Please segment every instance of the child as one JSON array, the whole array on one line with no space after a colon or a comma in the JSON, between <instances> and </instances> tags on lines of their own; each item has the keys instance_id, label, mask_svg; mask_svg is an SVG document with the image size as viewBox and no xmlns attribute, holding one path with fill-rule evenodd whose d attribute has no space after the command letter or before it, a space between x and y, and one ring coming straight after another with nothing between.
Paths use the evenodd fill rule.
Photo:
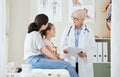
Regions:
<instances>
[{"instance_id":1,"label":"child","mask_svg":"<svg viewBox=\"0 0 120 77\"><path fill-rule=\"evenodd\" d=\"M54 45L51 41L51 38L54 37L55 37L55 28L53 24L52 23L48 23L48 26L42 33L45 39L44 40L45 45L49 51L51 51L55 56L56 57L60 60L64 60L65 59L58 57L60 56L57 52L57 47L55 46ZM46 57L47 57L47 56L46 55Z\"/></svg>"}]
</instances>

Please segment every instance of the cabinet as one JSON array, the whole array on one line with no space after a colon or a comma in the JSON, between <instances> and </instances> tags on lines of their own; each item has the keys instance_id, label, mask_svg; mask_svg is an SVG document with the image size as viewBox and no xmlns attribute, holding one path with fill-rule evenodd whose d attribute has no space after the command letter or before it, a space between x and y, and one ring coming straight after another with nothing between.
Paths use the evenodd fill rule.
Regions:
<instances>
[{"instance_id":1,"label":"cabinet","mask_svg":"<svg viewBox=\"0 0 120 77\"><path fill-rule=\"evenodd\" d=\"M110 48L111 45L110 38L98 38L100 39L95 39L96 43L96 50L94 54L94 61L93 65L94 71L94 77L112 77L110 76L111 74L111 62L110 64L111 60L111 46Z\"/></svg>"},{"instance_id":2,"label":"cabinet","mask_svg":"<svg viewBox=\"0 0 120 77\"><path fill-rule=\"evenodd\" d=\"M93 63L94 69L94 77L112 77L110 76L111 74L111 68L110 70L111 66L111 63Z\"/></svg>"},{"instance_id":3,"label":"cabinet","mask_svg":"<svg viewBox=\"0 0 120 77\"><path fill-rule=\"evenodd\" d=\"M96 40L95 38L96 44L96 49L94 53L94 62L110 62L111 60L111 50L110 45L111 47L110 43L111 45L110 40L110 38L97 38Z\"/></svg>"}]
</instances>

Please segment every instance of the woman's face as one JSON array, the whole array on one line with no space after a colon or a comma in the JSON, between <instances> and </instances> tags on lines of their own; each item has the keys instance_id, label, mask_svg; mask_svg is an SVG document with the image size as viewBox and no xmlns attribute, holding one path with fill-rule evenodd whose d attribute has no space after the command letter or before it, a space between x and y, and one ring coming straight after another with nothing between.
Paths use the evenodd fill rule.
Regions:
<instances>
[{"instance_id":1,"label":"woman's face","mask_svg":"<svg viewBox=\"0 0 120 77\"><path fill-rule=\"evenodd\" d=\"M85 20L78 18L76 18L72 17L73 22L75 26L79 26L84 23L82 22Z\"/></svg>"},{"instance_id":2,"label":"woman's face","mask_svg":"<svg viewBox=\"0 0 120 77\"><path fill-rule=\"evenodd\" d=\"M45 30L48 26L48 22L46 25L42 25L41 30Z\"/></svg>"}]
</instances>

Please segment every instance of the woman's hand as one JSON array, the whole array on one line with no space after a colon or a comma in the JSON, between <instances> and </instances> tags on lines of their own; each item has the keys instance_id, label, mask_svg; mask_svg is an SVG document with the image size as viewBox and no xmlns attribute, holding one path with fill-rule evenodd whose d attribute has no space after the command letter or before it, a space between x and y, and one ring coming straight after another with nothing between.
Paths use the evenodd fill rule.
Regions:
<instances>
[{"instance_id":1,"label":"woman's hand","mask_svg":"<svg viewBox=\"0 0 120 77\"><path fill-rule=\"evenodd\" d=\"M66 49L65 49L62 51L66 54L68 54L68 50Z\"/></svg>"},{"instance_id":2,"label":"woman's hand","mask_svg":"<svg viewBox=\"0 0 120 77\"><path fill-rule=\"evenodd\" d=\"M80 52L79 51L78 56L82 58L87 57L86 53L82 52Z\"/></svg>"}]
</instances>

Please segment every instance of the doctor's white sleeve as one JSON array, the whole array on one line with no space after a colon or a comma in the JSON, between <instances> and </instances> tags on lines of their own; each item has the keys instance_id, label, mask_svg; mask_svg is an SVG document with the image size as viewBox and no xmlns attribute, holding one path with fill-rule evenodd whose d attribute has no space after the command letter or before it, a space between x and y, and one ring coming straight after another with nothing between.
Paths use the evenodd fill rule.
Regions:
<instances>
[{"instance_id":1,"label":"doctor's white sleeve","mask_svg":"<svg viewBox=\"0 0 120 77\"><path fill-rule=\"evenodd\" d=\"M60 45L60 50L63 54L63 55L66 60L69 56L69 55L64 53L63 50L68 48L68 39L67 32L68 34L68 29L66 28L63 33L61 38Z\"/></svg>"},{"instance_id":2,"label":"doctor's white sleeve","mask_svg":"<svg viewBox=\"0 0 120 77\"><path fill-rule=\"evenodd\" d=\"M95 37L92 31L89 31L88 40L87 41L87 45L85 49L87 56L87 61L93 61L94 56L93 56L95 52L95 48L96 50L95 45Z\"/></svg>"},{"instance_id":3,"label":"doctor's white sleeve","mask_svg":"<svg viewBox=\"0 0 120 77\"><path fill-rule=\"evenodd\" d=\"M67 34L67 29L65 29L62 35L60 43L60 48L62 51L67 48L68 48L68 41L67 37L68 39Z\"/></svg>"}]
</instances>

